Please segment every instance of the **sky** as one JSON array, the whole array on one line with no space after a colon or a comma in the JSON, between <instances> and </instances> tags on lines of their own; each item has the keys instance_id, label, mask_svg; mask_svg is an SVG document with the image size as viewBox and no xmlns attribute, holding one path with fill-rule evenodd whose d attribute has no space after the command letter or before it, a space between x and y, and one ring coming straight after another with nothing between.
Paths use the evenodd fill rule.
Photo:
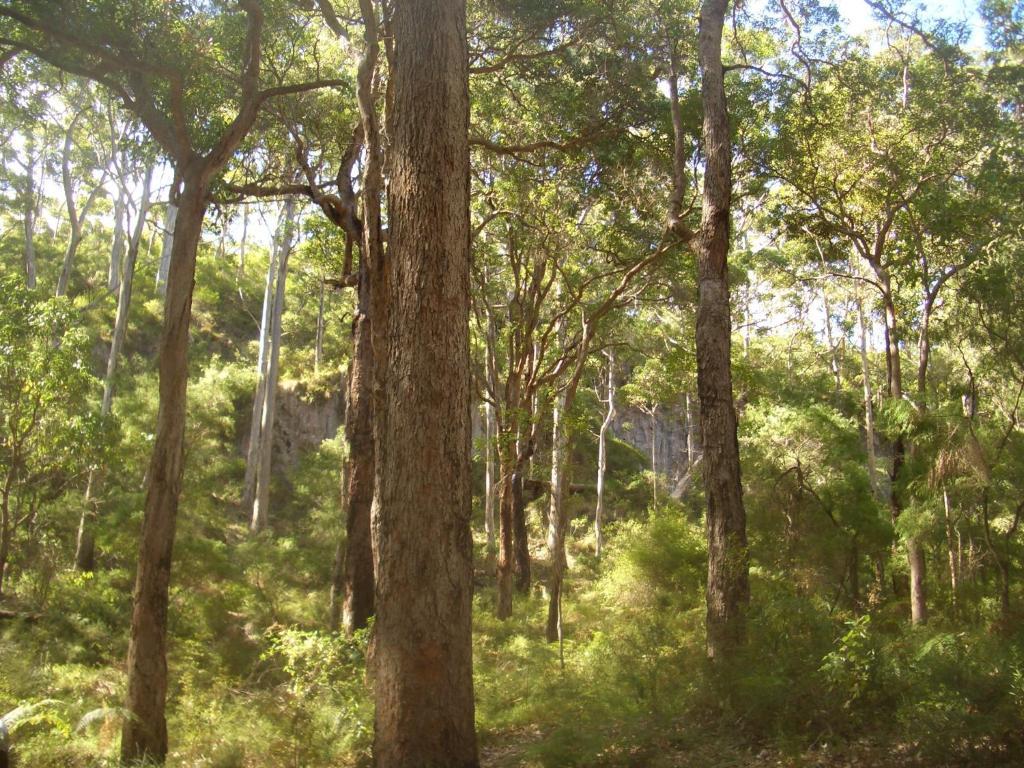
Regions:
<instances>
[{"instance_id":1,"label":"sky","mask_svg":"<svg viewBox=\"0 0 1024 768\"><path fill-rule=\"evenodd\" d=\"M968 45L972 48L982 46L984 42L984 28L978 9L978 3L973 0L926 0L918 3L924 18L941 18L953 21L968 21L972 28L972 35ZM870 9L863 0L836 0L836 5L847 21L849 31L855 34L860 34L876 24Z\"/></svg>"}]
</instances>

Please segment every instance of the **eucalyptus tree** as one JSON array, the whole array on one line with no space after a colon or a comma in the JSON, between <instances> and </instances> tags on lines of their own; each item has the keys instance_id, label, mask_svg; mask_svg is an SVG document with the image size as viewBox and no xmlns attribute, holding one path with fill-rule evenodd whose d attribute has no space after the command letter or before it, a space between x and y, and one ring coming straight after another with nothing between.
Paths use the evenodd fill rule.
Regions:
<instances>
[{"instance_id":1,"label":"eucalyptus tree","mask_svg":"<svg viewBox=\"0 0 1024 768\"><path fill-rule=\"evenodd\" d=\"M162 763L166 754L166 620L171 560L183 462L189 328L196 255L212 182L230 160L266 104L273 99L341 83L321 76L316 38L309 39L302 10L247 0L236 4L204 2L124 7L122 3L80 0L73 2L7 0L0 7L0 45L99 83L137 117L175 167L170 199L178 209L167 281L163 334L159 349L160 405L149 472L128 658L127 708L133 715L125 720L121 751L124 762L147 758ZM299 58L293 55L300 47L313 54Z\"/></svg>"},{"instance_id":2,"label":"eucalyptus tree","mask_svg":"<svg viewBox=\"0 0 1024 768\"><path fill-rule=\"evenodd\" d=\"M918 34L892 32L889 46L876 53L854 48L844 60L819 74L812 87L796 95L778 113L778 142L764 169L783 183L779 198L790 230L803 230L826 245L832 271L852 275L847 263L850 253L871 271L867 282L876 289L884 322L888 402L897 409L905 394L901 346L911 326L919 326L916 407L925 408L930 320L944 286L978 257L978 242L965 246L958 234L940 231L959 206L950 199L971 186L965 180L975 174L985 158L983 126L991 122L991 108L968 61L956 47L922 43ZM914 623L927 620L923 546L911 532L905 536L911 575L911 608ZM905 507L907 437L901 432L893 437L889 507L895 522ZM909 298L916 283L919 297Z\"/></svg>"}]
</instances>

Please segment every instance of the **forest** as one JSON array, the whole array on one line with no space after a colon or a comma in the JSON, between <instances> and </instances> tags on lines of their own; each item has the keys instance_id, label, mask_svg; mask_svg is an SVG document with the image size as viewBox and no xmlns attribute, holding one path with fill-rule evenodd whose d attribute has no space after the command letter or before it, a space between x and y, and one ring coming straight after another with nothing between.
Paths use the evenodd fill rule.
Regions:
<instances>
[{"instance_id":1,"label":"forest","mask_svg":"<svg viewBox=\"0 0 1024 768\"><path fill-rule=\"evenodd\" d=\"M327 768L562 768L876 768L1024 766L1024 2L1017 0L243 0L0 0L0 768Z\"/></svg>"}]
</instances>

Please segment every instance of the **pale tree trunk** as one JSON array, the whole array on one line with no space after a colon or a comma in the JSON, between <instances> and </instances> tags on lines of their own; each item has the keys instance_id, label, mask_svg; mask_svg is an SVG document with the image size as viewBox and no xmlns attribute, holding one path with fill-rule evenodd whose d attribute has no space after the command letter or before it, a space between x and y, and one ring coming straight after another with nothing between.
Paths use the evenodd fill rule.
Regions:
<instances>
[{"instance_id":1,"label":"pale tree trunk","mask_svg":"<svg viewBox=\"0 0 1024 768\"><path fill-rule=\"evenodd\" d=\"M118 178L118 192L113 211L114 221L113 239L108 270L108 289L112 291L118 290L120 284L125 245L126 192L122 180Z\"/></svg>"},{"instance_id":2,"label":"pale tree trunk","mask_svg":"<svg viewBox=\"0 0 1024 768\"><path fill-rule=\"evenodd\" d=\"M874 408L870 368L868 354L868 340L869 332L867 319L862 298L858 296L857 301L860 344L860 355L862 368L866 439L867 465L870 486L874 494L878 495L877 462L875 448Z\"/></svg>"},{"instance_id":3,"label":"pale tree trunk","mask_svg":"<svg viewBox=\"0 0 1024 768\"><path fill-rule=\"evenodd\" d=\"M282 229L279 240L279 255L271 317L267 370L262 411L260 415L259 444L256 456L255 494L251 511L250 530L255 533L264 529L269 521L269 509L272 466L272 452L282 330L282 319L285 296L288 265L292 249L295 225L295 201L290 196L284 206Z\"/></svg>"},{"instance_id":4,"label":"pale tree trunk","mask_svg":"<svg viewBox=\"0 0 1024 768\"><path fill-rule=\"evenodd\" d=\"M105 376L101 412L104 418L111 413L115 379L120 352L126 335L133 285L134 273L149 205L149 196L153 170L151 166L145 173L138 215L123 265L123 272L118 279L118 302ZM99 494L102 479L97 472L90 472L87 487L85 502L76 539L75 567L80 571L92 571L95 566L95 536L93 530L93 519L98 513L93 501Z\"/></svg>"},{"instance_id":5,"label":"pale tree trunk","mask_svg":"<svg viewBox=\"0 0 1024 768\"><path fill-rule=\"evenodd\" d=\"M92 189L81 209L77 208L75 200L75 189L72 176L71 159L74 131L78 121L83 113L79 112L75 117L66 132L62 157L62 178L70 229L69 239L65 250L61 272L59 276L56 291L58 297L66 295L76 254L84 235L83 228L84 221L102 188L99 183Z\"/></svg>"},{"instance_id":6,"label":"pale tree trunk","mask_svg":"<svg viewBox=\"0 0 1024 768\"><path fill-rule=\"evenodd\" d=\"M388 135L390 141L388 201L389 249L382 268L384 305L374 304L374 350L382 407L374 410L378 455L373 523L377 600L374 647L375 723L374 755L377 768L472 768L479 765L474 724L471 621L472 585L471 486L470 482L469 237L468 65L465 0L422 0L392 6L389 28L394 47L390 63Z\"/></svg>"},{"instance_id":7,"label":"pale tree trunk","mask_svg":"<svg viewBox=\"0 0 1024 768\"><path fill-rule=\"evenodd\" d=\"M566 564L565 542L567 523L564 507L564 493L569 461L570 440L565 425L568 394L564 390L556 396L552 412L552 424L551 475L547 543L550 559L548 585L548 613L546 627L546 638L548 642L562 642L562 589Z\"/></svg>"},{"instance_id":8,"label":"pale tree trunk","mask_svg":"<svg viewBox=\"0 0 1024 768\"><path fill-rule=\"evenodd\" d=\"M280 239L281 229L279 225L271 247L266 277L259 332L257 368L257 380L254 393L246 460L246 468L241 499L241 509L251 516L256 496L256 481L260 455L262 418L267 391L267 381L270 356L271 332L275 293L275 278L278 272L278 265L281 255Z\"/></svg>"},{"instance_id":9,"label":"pale tree trunk","mask_svg":"<svg viewBox=\"0 0 1024 768\"><path fill-rule=\"evenodd\" d=\"M169 201L165 209L164 230L160 258L156 275L156 289L159 295L165 296L167 291L167 283L171 261L173 256L177 225L177 219L179 212L178 206L173 201Z\"/></svg>"},{"instance_id":10,"label":"pale tree trunk","mask_svg":"<svg viewBox=\"0 0 1024 768\"><path fill-rule=\"evenodd\" d=\"M343 565L344 604L343 611L344 626L348 634L365 627L374 611L375 587L371 526L371 519L375 479L375 456L373 402L374 358L370 298L369 274L365 258L360 258L358 296L352 332L353 353L350 364L345 419L345 434L348 445L347 469L348 485L347 489L346 544Z\"/></svg>"},{"instance_id":11,"label":"pale tree trunk","mask_svg":"<svg viewBox=\"0 0 1024 768\"><path fill-rule=\"evenodd\" d=\"M698 434L699 425L697 415L694 410L694 400L689 391L685 396L685 406L687 423L686 442L688 468L692 469L696 463L699 457Z\"/></svg>"},{"instance_id":12,"label":"pale tree trunk","mask_svg":"<svg viewBox=\"0 0 1024 768\"><path fill-rule=\"evenodd\" d=\"M241 238L239 244L238 270L236 279L239 281L244 277L245 269L245 263L247 243L247 236L249 216L249 210L247 205L243 205L242 208L243 213Z\"/></svg>"},{"instance_id":13,"label":"pale tree trunk","mask_svg":"<svg viewBox=\"0 0 1024 768\"><path fill-rule=\"evenodd\" d=\"M487 558L494 557L496 544L495 493L496 488L495 481L495 407L489 401L483 403L483 417L485 441L483 447L483 528L487 538Z\"/></svg>"},{"instance_id":14,"label":"pale tree trunk","mask_svg":"<svg viewBox=\"0 0 1024 768\"><path fill-rule=\"evenodd\" d=\"M34 173L36 158L34 152L34 142L30 135L27 144L28 161L25 167L26 173L26 185L23 204L24 208L23 222L24 248L23 252L25 265L26 279L26 284L29 289L35 289L37 281L37 272L34 236L36 227L36 209L37 203ZM40 164L43 164L40 157Z\"/></svg>"},{"instance_id":15,"label":"pale tree trunk","mask_svg":"<svg viewBox=\"0 0 1024 768\"><path fill-rule=\"evenodd\" d=\"M318 374L322 365L325 324L324 312L325 308L325 284L321 281L319 288L317 321L314 351L314 373Z\"/></svg>"},{"instance_id":16,"label":"pale tree trunk","mask_svg":"<svg viewBox=\"0 0 1024 768\"><path fill-rule=\"evenodd\" d=\"M651 463L652 485L652 496L653 502L656 506L658 500L657 463L657 406L653 406L648 413L651 420Z\"/></svg>"},{"instance_id":17,"label":"pale tree trunk","mask_svg":"<svg viewBox=\"0 0 1024 768\"><path fill-rule=\"evenodd\" d=\"M954 615L958 612L959 605L960 573L957 540L956 542L957 533L948 489L943 486L943 500L948 556L948 562L950 581L951 608Z\"/></svg>"},{"instance_id":18,"label":"pale tree trunk","mask_svg":"<svg viewBox=\"0 0 1024 768\"><path fill-rule=\"evenodd\" d=\"M707 500L708 567L707 600L707 654L712 659L728 658L746 639L746 610L749 602L748 561L745 512L742 497L736 414L732 389L730 353L731 329L727 265L731 196L731 151L721 52L722 33L728 0L705 0L701 6L699 30L699 55L702 73L703 129L706 164L697 264L699 295L696 328L696 342L705 488Z\"/></svg>"},{"instance_id":19,"label":"pale tree trunk","mask_svg":"<svg viewBox=\"0 0 1024 768\"><path fill-rule=\"evenodd\" d=\"M607 387L606 391L607 399L607 410L599 432L598 445L598 468L596 484L596 501L594 531L595 535L595 556L600 559L603 549L603 528L605 479L607 468L607 435L616 414L615 403L615 362L614 353L609 351L607 355L608 366Z\"/></svg>"},{"instance_id":20,"label":"pale tree trunk","mask_svg":"<svg viewBox=\"0 0 1024 768\"><path fill-rule=\"evenodd\" d=\"M133 715L124 719L121 746L121 761L129 764L147 758L162 764L167 751L167 734L165 714L167 682L166 637L171 562L183 468L188 370L188 341L196 258L207 202L208 170L190 163L184 170L184 186L178 201L179 213L164 307L164 323L158 358L160 404L152 456L147 475L147 488L135 586L127 669L128 674L126 708Z\"/></svg>"}]
</instances>

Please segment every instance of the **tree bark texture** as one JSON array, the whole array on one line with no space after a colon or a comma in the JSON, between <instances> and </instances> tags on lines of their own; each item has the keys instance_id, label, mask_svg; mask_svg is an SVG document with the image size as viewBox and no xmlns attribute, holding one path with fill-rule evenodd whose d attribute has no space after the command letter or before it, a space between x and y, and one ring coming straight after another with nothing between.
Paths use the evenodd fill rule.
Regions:
<instances>
[{"instance_id":1,"label":"tree bark texture","mask_svg":"<svg viewBox=\"0 0 1024 768\"><path fill-rule=\"evenodd\" d=\"M374 410L377 455L376 482L372 525L377 592L374 650L375 718L374 756L377 768L470 768L479 765L474 724L471 627L472 567L470 458L469 243L468 65L465 0L420 0L394 4L389 31L393 42L388 120L388 192L389 248L381 273L385 306L374 305L374 360L382 407Z\"/></svg>"},{"instance_id":2,"label":"tree bark texture","mask_svg":"<svg viewBox=\"0 0 1024 768\"><path fill-rule=\"evenodd\" d=\"M172 553L182 476L188 370L188 340L196 258L207 203L208 175L203 168L187 168L184 175L184 187L178 201L179 211L165 301L164 324L159 350L159 406L155 440L150 463L134 595L131 631L127 663L128 675L126 708L134 715L124 720L121 748L121 761L129 764L146 758L162 764L167 752L165 706L167 683L166 641L168 600Z\"/></svg>"},{"instance_id":3,"label":"tree bark texture","mask_svg":"<svg viewBox=\"0 0 1024 768\"><path fill-rule=\"evenodd\" d=\"M353 325L353 352L349 370L345 420L345 434L349 452L346 462L348 479L345 553L343 567L344 600L343 617L344 628L349 633L365 627L374 611L374 587L373 553L371 537L371 512L374 494L375 472L375 449L373 429L373 389L374 363L371 330L369 277L365 259L360 259L358 298Z\"/></svg>"},{"instance_id":4,"label":"tree bark texture","mask_svg":"<svg viewBox=\"0 0 1024 768\"><path fill-rule=\"evenodd\" d=\"M699 44L704 112L703 136L706 161L702 215L697 258L699 297L696 327L696 345L698 365L698 387L704 455L704 480L707 499L708 567L707 602L707 654L712 660L726 657L745 640L745 615L749 597L746 523L742 495L736 418L731 379L731 323L727 271L731 194L731 150L721 54L722 31L728 0L704 0L700 12Z\"/></svg>"}]
</instances>

